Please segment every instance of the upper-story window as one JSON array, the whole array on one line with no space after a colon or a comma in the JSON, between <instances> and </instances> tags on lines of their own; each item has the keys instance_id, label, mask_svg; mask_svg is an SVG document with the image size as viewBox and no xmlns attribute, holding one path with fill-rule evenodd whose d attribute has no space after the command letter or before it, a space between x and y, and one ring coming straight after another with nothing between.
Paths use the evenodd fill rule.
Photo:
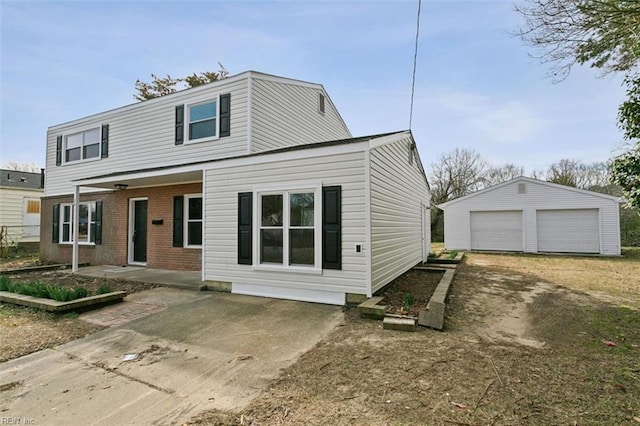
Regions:
<instances>
[{"instance_id":1,"label":"upper-story window","mask_svg":"<svg viewBox=\"0 0 640 426\"><path fill-rule=\"evenodd\" d=\"M218 122L217 105L218 104L217 99L201 103L188 106L188 141L192 142L204 139L213 138L217 137L217 126Z\"/></svg>"},{"instance_id":2,"label":"upper-story window","mask_svg":"<svg viewBox=\"0 0 640 426\"><path fill-rule=\"evenodd\" d=\"M100 128L96 128L69 135L65 137L65 145L64 149L65 157L65 162L79 161L99 157L100 155L100 151L101 133Z\"/></svg>"},{"instance_id":3,"label":"upper-story window","mask_svg":"<svg viewBox=\"0 0 640 426\"><path fill-rule=\"evenodd\" d=\"M56 136L56 151L55 162L56 166L60 166L66 163L80 162L80 161L103 158L107 158L109 149L109 124L103 124L99 127L70 134Z\"/></svg>"},{"instance_id":4,"label":"upper-story window","mask_svg":"<svg viewBox=\"0 0 640 426\"><path fill-rule=\"evenodd\" d=\"M225 137L230 136L231 95L229 93L222 94L206 101L185 105L183 104L175 106L175 145L181 145L190 143L203 142Z\"/></svg>"}]
</instances>

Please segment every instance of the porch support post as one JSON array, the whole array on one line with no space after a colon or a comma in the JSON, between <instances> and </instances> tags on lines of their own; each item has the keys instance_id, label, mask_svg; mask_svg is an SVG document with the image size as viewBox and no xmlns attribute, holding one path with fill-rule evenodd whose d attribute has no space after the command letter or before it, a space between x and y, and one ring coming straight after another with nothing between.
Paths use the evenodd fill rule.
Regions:
<instances>
[{"instance_id":1,"label":"porch support post","mask_svg":"<svg viewBox=\"0 0 640 426\"><path fill-rule=\"evenodd\" d=\"M73 221L72 225L73 231L72 259L72 272L78 272L78 244L79 222L79 186L75 185L74 188L73 216Z\"/></svg>"}]
</instances>

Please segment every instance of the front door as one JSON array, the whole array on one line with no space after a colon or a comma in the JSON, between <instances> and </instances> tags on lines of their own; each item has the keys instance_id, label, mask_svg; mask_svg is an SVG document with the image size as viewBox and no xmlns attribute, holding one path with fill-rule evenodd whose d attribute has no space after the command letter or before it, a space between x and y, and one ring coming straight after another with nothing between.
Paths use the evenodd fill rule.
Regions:
<instances>
[{"instance_id":1,"label":"front door","mask_svg":"<svg viewBox=\"0 0 640 426\"><path fill-rule=\"evenodd\" d=\"M147 199L130 199L130 206L129 251L129 262L136 264L145 264L147 260Z\"/></svg>"}]
</instances>

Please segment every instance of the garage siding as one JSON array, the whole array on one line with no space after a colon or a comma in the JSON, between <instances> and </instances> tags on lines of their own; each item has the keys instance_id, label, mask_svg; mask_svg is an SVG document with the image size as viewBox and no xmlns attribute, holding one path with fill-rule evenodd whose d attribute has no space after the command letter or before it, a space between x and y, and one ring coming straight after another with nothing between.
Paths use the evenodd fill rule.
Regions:
<instances>
[{"instance_id":1,"label":"garage siding","mask_svg":"<svg viewBox=\"0 0 640 426\"><path fill-rule=\"evenodd\" d=\"M607 255L620 255L619 204L615 197L525 178L520 178L445 204L445 248L450 249L467 250L471 249L471 233L470 212L481 211L523 210L523 243L525 252L538 252L537 210L597 209L599 213L600 245L599 253Z\"/></svg>"}]
</instances>

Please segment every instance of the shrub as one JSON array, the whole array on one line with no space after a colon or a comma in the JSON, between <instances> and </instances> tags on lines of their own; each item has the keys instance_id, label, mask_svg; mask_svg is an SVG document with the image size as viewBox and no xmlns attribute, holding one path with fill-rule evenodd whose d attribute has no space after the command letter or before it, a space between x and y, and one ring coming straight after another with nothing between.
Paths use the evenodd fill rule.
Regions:
<instances>
[{"instance_id":1,"label":"shrub","mask_svg":"<svg viewBox=\"0 0 640 426\"><path fill-rule=\"evenodd\" d=\"M7 277L3 275L0 275L0 291L9 291L8 289L11 284L11 280Z\"/></svg>"},{"instance_id":2,"label":"shrub","mask_svg":"<svg viewBox=\"0 0 640 426\"><path fill-rule=\"evenodd\" d=\"M0 291L4 291L41 298L45 298L63 302L71 301L91 295L87 289L81 287L73 289L69 289L62 287L51 285L47 285L38 281L33 281L26 283L15 283L5 276L0 276Z\"/></svg>"},{"instance_id":3,"label":"shrub","mask_svg":"<svg viewBox=\"0 0 640 426\"><path fill-rule=\"evenodd\" d=\"M458 252L458 250L453 250L449 253L448 257L449 259L453 259L457 256Z\"/></svg>"},{"instance_id":4,"label":"shrub","mask_svg":"<svg viewBox=\"0 0 640 426\"><path fill-rule=\"evenodd\" d=\"M97 295L106 294L112 292L112 289L107 285L102 284L98 289L96 293Z\"/></svg>"}]
</instances>

